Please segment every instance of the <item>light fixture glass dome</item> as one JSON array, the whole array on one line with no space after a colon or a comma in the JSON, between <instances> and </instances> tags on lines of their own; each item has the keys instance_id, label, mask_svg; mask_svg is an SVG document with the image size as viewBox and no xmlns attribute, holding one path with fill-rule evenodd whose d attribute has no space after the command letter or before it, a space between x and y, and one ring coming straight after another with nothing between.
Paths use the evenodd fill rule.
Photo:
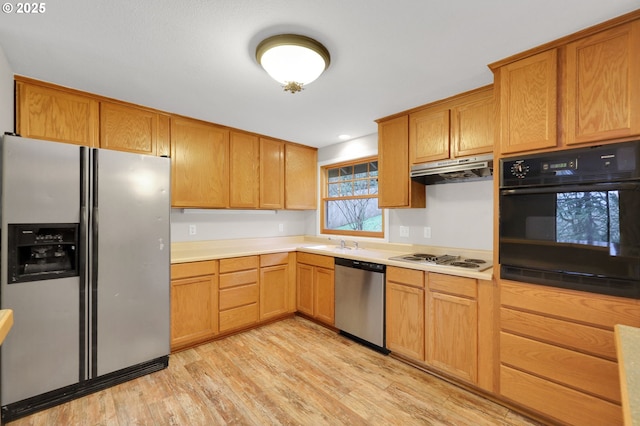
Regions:
<instances>
[{"instance_id":1,"label":"light fixture glass dome","mask_svg":"<svg viewBox=\"0 0 640 426\"><path fill-rule=\"evenodd\" d=\"M303 86L316 80L329 65L330 57L328 50L320 43L308 37L291 34L284 34L267 38L258 45L256 51L256 59L272 78L284 85L284 90L294 93L303 89Z\"/></svg>"}]
</instances>

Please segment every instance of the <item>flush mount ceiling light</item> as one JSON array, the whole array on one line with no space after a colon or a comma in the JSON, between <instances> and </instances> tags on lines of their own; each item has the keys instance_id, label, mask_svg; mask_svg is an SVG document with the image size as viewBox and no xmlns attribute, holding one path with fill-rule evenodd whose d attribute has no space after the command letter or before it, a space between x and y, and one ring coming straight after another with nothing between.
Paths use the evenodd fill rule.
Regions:
<instances>
[{"instance_id":1,"label":"flush mount ceiling light","mask_svg":"<svg viewBox=\"0 0 640 426\"><path fill-rule=\"evenodd\" d=\"M320 43L308 37L294 34L284 34L270 37L262 41L256 48L256 59L271 77L282 84L285 91L295 93L303 90L303 86L315 81L330 64L330 55L327 49Z\"/></svg>"}]
</instances>

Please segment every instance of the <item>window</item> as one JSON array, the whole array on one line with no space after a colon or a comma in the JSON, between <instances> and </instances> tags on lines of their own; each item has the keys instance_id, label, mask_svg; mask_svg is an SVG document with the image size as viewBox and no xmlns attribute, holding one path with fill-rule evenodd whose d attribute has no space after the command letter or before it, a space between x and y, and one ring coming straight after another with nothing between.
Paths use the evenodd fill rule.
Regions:
<instances>
[{"instance_id":1,"label":"window","mask_svg":"<svg viewBox=\"0 0 640 426\"><path fill-rule=\"evenodd\" d=\"M384 223L382 210L378 208L378 159L374 157L355 161L337 164L322 167L321 233L356 236L379 237L384 237L383 223Z\"/></svg>"}]
</instances>

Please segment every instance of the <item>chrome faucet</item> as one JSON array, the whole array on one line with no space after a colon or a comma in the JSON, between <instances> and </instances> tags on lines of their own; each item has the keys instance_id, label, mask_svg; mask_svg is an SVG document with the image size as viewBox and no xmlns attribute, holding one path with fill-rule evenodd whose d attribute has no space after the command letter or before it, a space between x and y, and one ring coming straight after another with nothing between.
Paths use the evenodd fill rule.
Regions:
<instances>
[{"instance_id":1,"label":"chrome faucet","mask_svg":"<svg viewBox=\"0 0 640 426\"><path fill-rule=\"evenodd\" d=\"M340 242L340 247L341 249L345 249L346 245L346 243L344 239L341 239Z\"/></svg>"},{"instance_id":2,"label":"chrome faucet","mask_svg":"<svg viewBox=\"0 0 640 426\"><path fill-rule=\"evenodd\" d=\"M358 242L359 241L353 241L355 251L356 249L357 251L359 247Z\"/></svg>"}]
</instances>

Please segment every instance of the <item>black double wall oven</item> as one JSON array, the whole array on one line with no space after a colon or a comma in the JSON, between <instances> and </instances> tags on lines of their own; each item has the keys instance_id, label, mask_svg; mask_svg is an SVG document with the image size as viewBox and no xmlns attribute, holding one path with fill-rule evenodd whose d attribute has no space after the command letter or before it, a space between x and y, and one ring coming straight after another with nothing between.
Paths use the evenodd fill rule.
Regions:
<instances>
[{"instance_id":1,"label":"black double wall oven","mask_svg":"<svg viewBox=\"0 0 640 426\"><path fill-rule=\"evenodd\" d=\"M500 162L499 222L500 278L610 295L640 299L640 140L503 159Z\"/></svg>"}]
</instances>

